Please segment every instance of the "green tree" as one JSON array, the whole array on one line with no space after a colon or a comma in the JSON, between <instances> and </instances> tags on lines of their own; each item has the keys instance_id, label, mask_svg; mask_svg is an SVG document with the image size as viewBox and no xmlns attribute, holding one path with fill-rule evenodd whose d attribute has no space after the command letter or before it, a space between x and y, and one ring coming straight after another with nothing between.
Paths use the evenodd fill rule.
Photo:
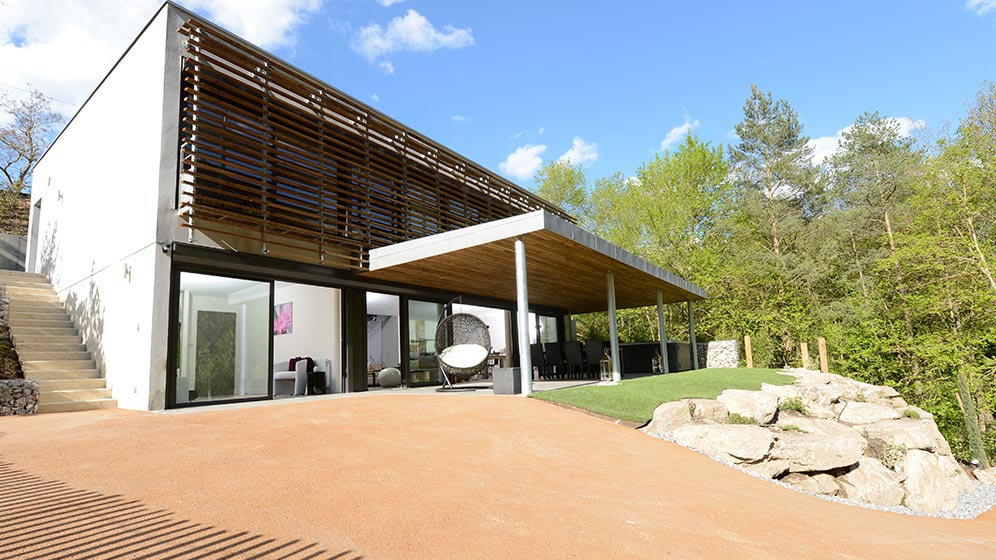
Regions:
<instances>
[{"instance_id":1,"label":"green tree","mask_svg":"<svg viewBox=\"0 0 996 560\"><path fill-rule=\"evenodd\" d=\"M739 237L738 258L750 262L751 285L761 298L759 311L765 316L767 335L779 338L780 347L773 357L774 363L791 363L794 353L793 325L807 321L807 307L813 300L810 263L801 248L809 232L808 221L819 211L821 200L821 184L812 161L812 152L797 115L785 99L773 100L772 95L753 86L743 109L745 118L734 128L740 141L730 148L731 175L734 182L737 212L733 217L731 233Z\"/></svg>"},{"instance_id":2,"label":"green tree","mask_svg":"<svg viewBox=\"0 0 996 560\"><path fill-rule=\"evenodd\" d=\"M583 222L585 217L589 214L588 183L584 171L580 165L573 165L567 160L561 161L551 161L540 168L534 178L537 185L536 193L545 199L559 206L577 219Z\"/></svg>"}]
</instances>

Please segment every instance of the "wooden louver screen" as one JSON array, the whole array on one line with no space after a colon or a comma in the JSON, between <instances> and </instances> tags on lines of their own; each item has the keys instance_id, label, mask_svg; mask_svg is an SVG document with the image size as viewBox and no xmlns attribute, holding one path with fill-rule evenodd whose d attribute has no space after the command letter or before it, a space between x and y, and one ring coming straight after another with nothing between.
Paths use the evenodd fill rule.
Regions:
<instances>
[{"instance_id":1,"label":"wooden louver screen","mask_svg":"<svg viewBox=\"0 0 996 560\"><path fill-rule=\"evenodd\" d=\"M182 73L180 206L186 226L241 251L263 252L287 258L356 270L366 269L369 249L542 209L571 220L562 210L317 80L205 23L189 20L179 30L187 37Z\"/></svg>"}]
</instances>

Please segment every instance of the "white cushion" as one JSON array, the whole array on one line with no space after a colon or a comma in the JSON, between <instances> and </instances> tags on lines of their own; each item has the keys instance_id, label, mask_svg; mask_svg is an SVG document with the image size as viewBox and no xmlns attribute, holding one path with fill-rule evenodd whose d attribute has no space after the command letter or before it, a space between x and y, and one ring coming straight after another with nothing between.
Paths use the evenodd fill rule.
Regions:
<instances>
[{"instance_id":1,"label":"white cushion","mask_svg":"<svg viewBox=\"0 0 996 560\"><path fill-rule=\"evenodd\" d=\"M446 364L451 367L458 368L472 368L479 365L486 360L489 354L489 350L482 346L474 344L458 344L446 348L439 354L439 358Z\"/></svg>"}]
</instances>

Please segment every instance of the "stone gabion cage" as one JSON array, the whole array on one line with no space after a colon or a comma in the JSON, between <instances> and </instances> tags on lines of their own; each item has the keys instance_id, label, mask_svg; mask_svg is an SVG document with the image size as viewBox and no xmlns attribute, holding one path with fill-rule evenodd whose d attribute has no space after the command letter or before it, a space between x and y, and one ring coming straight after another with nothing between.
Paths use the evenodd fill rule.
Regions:
<instances>
[{"instance_id":1,"label":"stone gabion cage","mask_svg":"<svg viewBox=\"0 0 996 560\"><path fill-rule=\"evenodd\" d=\"M38 380L22 379L14 380L0 380L0 416L29 415L37 412L39 399L39 384Z\"/></svg>"}]
</instances>

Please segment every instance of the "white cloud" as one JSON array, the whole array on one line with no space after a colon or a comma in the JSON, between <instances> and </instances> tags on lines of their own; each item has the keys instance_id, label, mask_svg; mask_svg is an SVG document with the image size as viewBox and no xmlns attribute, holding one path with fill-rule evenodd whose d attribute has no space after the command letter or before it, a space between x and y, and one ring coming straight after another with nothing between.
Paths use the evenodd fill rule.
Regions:
<instances>
[{"instance_id":1,"label":"white cloud","mask_svg":"<svg viewBox=\"0 0 996 560\"><path fill-rule=\"evenodd\" d=\"M813 154L811 160L815 165L821 165L836 153L839 148L844 133L850 130L854 125L850 125L842 129L832 136L824 136L810 139L807 145L813 148ZM886 118L886 120L894 123L897 128L898 134L902 137L908 137L916 130L925 128L927 125L925 121L920 119L912 119L908 117Z\"/></svg>"},{"instance_id":2,"label":"white cloud","mask_svg":"<svg viewBox=\"0 0 996 560\"><path fill-rule=\"evenodd\" d=\"M518 139L522 137L524 133L524 131L520 131L514 134L509 137L511 139Z\"/></svg>"},{"instance_id":3,"label":"white cloud","mask_svg":"<svg viewBox=\"0 0 996 560\"><path fill-rule=\"evenodd\" d=\"M437 30L426 18L410 8L405 16L393 18L385 29L378 24L367 25L358 31L352 46L358 52L371 61L391 52L404 51L413 51L430 52L443 48L457 49L474 45L472 28L458 29L451 26L444 26L442 31Z\"/></svg>"},{"instance_id":4,"label":"white cloud","mask_svg":"<svg viewBox=\"0 0 996 560\"><path fill-rule=\"evenodd\" d=\"M547 145L526 145L518 148L507 157L504 161L499 164L500 171L519 180L525 180L535 175L536 171L542 166L543 161L540 155L547 149Z\"/></svg>"},{"instance_id":5,"label":"white cloud","mask_svg":"<svg viewBox=\"0 0 996 560\"><path fill-rule=\"evenodd\" d=\"M700 123L698 119L690 122L689 118L686 114L683 124L672 128L665 136L660 145L660 151L666 151L669 147L685 138L686 135L692 130L698 127Z\"/></svg>"},{"instance_id":6,"label":"white cloud","mask_svg":"<svg viewBox=\"0 0 996 560\"><path fill-rule=\"evenodd\" d=\"M926 121L919 119L914 120L907 117L899 117L890 119L898 125L898 132L900 136L905 137L911 136L914 130L924 129L927 125Z\"/></svg>"},{"instance_id":7,"label":"white cloud","mask_svg":"<svg viewBox=\"0 0 996 560\"><path fill-rule=\"evenodd\" d=\"M458 114L456 115L451 116L451 120L452 120L458 123L465 123L469 121L470 120L466 117Z\"/></svg>"},{"instance_id":8,"label":"white cloud","mask_svg":"<svg viewBox=\"0 0 996 560\"><path fill-rule=\"evenodd\" d=\"M87 2L60 0L33 0L29 1L0 1L0 74L4 83L19 87L30 83L49 96L71 102L72 108L54 104L55 110L74 111L107 72L161 5L161 0L91 0ZM294 29L322 7L322 0L188 0L181 3L264 48L294 44Z\"/></svg>"},{"instance_id":9,"label":"white cloud","mask_svg":"<svg viewBox=\"0 0 996 560\"><path fill-rule=\"evenodd\" d=\"M580 137L574 136L572 147L559 158L558 161L566 161L573 165L583 165L591 163L597 160L599 156L596 143L587 143Z\"/></svg>"},{"instance_id":10,"label":"white cloud","mask_svg":"<svg viewBox=\"0 0 996 560\"><path fill-rule=\"evenodd\" d=\"M298 25L305 23L310 16L318 12L323 4L323 0L181 0L180 3L195 11L202 13L209 19L263 48L275 48L295 43L295 37L292 32Z\"/></svg>"},{"instance_id":11,"label":"white cloud","mask_svg":"<svg viewBox=\"0 0 996 560\"><path fill-rule=\"evenodd\" d=\"M996 10L996 0L968 0L966 3L966 8L974 12L978 15L983 15L991 11Z\"/></svg>"},{"instance_id":12,"label":"white cloud","mask_svg":"<svg viewBox=\"0 0 996 560\"><path fill-rule=\"evenodd\" d=\"M379 66L383 72L387 75L392 75L395 71L393 64L389 61L383 61L379 63Z\"/></svg>"},{"instance_id":13,"label":"white cloud","mask_svg":"<svg viewBox=\"0 0 996 560\"><path fill-rule=\"evenodd\" d=\"M380 98L378 94L377 93L373 93L369 96L371 100L371 101L375 102L375 103L380 101Z\"/></svg>"},{"instance_id":14,"label":"white cloud","mask_svg":"<svg viewBox=\"0 0 996 560\"><path fill-rule=\"evenodd\" d=\"M403 2L405 0L376 0L378 3L385 7L389 7L396 4Z\"/></svg>"},{"instance_id":15,"label":"white cloud","mask_svg":"<svg viewBox=\"0 0 996 560\"><path fill-rule=\"evenodd\" d=\"M834 136L825 136L810 139L807 145L813 149L811 160L815 165L820 165L830 158L837 151L843 132L850 128L850 126L840 131Z\"/></svg>"},{"instance_id":16,"label":"white cloud","mask_svg":"<svg viewBox=\"0 0 996 560\"><path fill-rule=\"evenodd\" d=\"M545 127L539 127L537 130L538 133L541 137L545 132Z\"/></svg>"}]
</instances>

